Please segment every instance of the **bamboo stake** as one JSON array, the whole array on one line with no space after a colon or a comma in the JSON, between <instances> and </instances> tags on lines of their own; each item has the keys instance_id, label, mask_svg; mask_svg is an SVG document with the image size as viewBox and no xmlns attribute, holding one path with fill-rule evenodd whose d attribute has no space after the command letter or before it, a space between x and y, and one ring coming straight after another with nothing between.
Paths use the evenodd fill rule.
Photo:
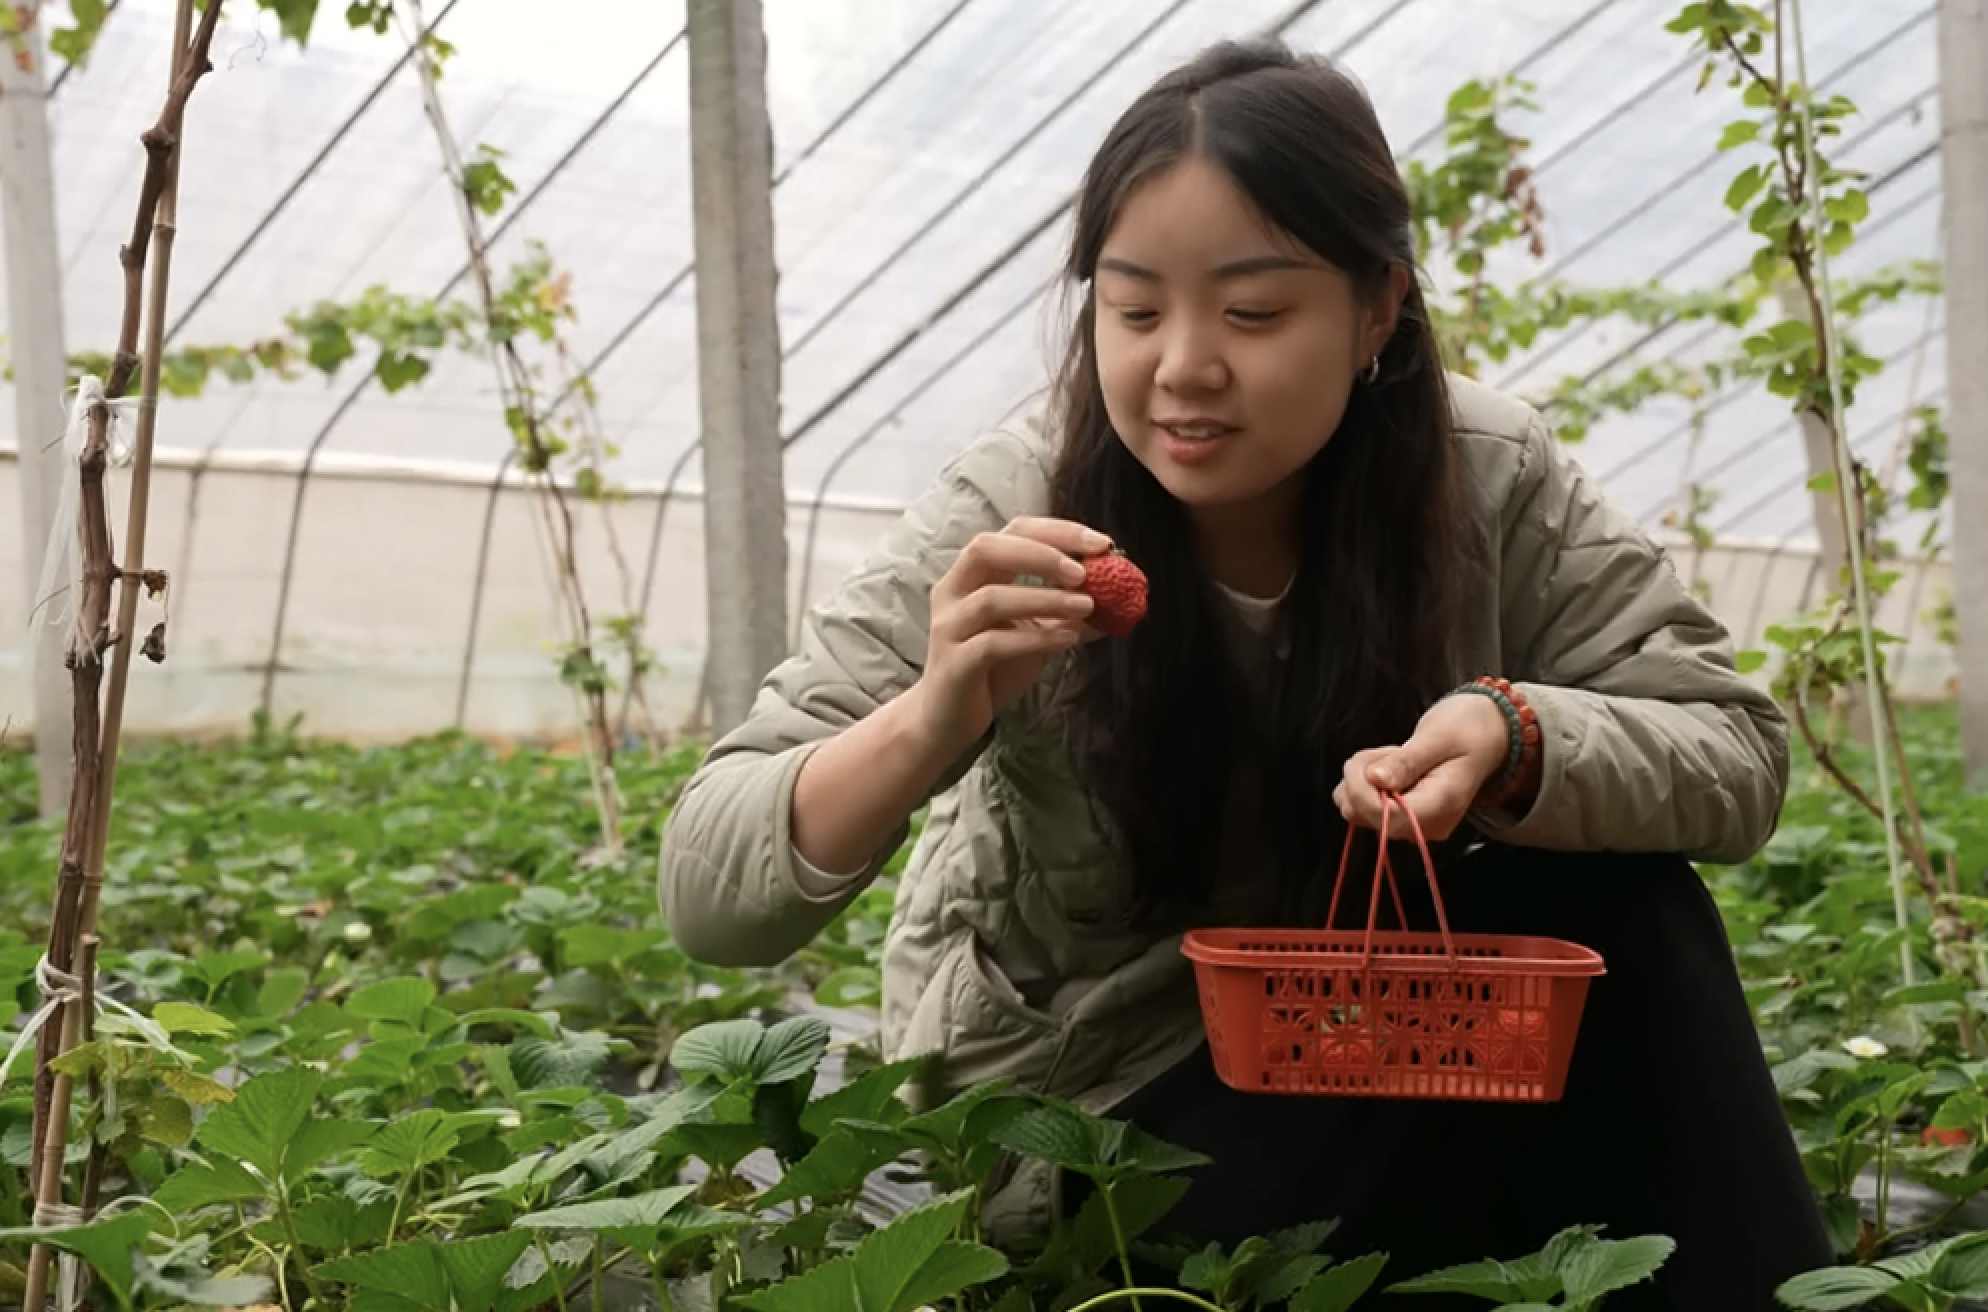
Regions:
<instances>
[{"instance_id":1,"label":"bamboo stake","mask_svg":"<svg viewBox=\"0 0 1988 1312\"><path fill-rule=\"evenodd\" d=\"M91 868L100 878L86 887L83 933L92 933L105 854L130 664L134 654L133 634L140 590L162 591L162 580L146 574L144 555L149 516L149 494L166 330L166 305L176 231L181 122L171 124L157 206L151 223L153 244L150 289L145 308L145 343L141 382L141 405L136 419L130 499L128 505L118 613L103 728L104 742L98 765L99 805L91 848ZM170 85L176 90L185 71L180 54L187 51L192 5L182 2L176 12ZM197 66L185 90L204 73L219 4L202 17L202 44L190 53ZM184 99L177 117L183 119Z\"/></svg>"},{"instance_id":2,"label":"bamboo stake","mask_svg":"<svg viewBox=\"0 0 1988 1312\"><path fill-rule=\"evenodd\" d=\"M60 1000L38 1038L32 1163L36 1225L48 1225L63 1214L63 1181L73 1081L49 1065L76 1043L88 1021L82 1014L93 983L77 974L94 966L94 952L83 947L94 938L139 588L159 591L164 579L142 567L164 332L164 307L176 213L179 148L186 104L205 72L224 0L210 0L194 31L194 0L177 0L167 95L156 123L140 137L147 157L130 241L120 251L125 294L118 343L104 390L106 402L122 398L143 361L124 566L114 563L105 486L111 412L107 403L92 406L80 463L82 587L77 601L87 644L68 653L74 691L73 728L75 766L47 950L43 990ZM38 1244L31 1251L23 1308L43 1312L52 1253ZM110 623L110 590L114 580L123 581L116 629ZM100 707L106 651L112 653L108 705ZM157 244L147 316L147 250ZM157 634L144 644L145 655L163 658ZM144 353L138 353L141 319L145 330Z\"/></svg>"}]
</instances>

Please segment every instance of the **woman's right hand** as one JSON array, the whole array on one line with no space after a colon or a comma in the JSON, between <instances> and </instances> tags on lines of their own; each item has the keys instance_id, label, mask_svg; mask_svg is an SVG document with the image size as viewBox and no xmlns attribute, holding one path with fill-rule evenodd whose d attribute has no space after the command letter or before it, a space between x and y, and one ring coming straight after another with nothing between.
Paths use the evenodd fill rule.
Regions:
<instances>
[{"instance_id":1,"label":"woman's right hand","mask_svg":"<svg viewBox=\"0 0 1988 1312\"><path fill-rule=\"evenodd\" d=\"M1078 523L1054 518L1019 517L999 532L982 533L967 543L947 573L932 588L927 664L913 691L922 702L927 729L946 752L964 751L985 734L995 718L1032 686L1052 657L1098 635L1086 622L1095 604L1080 588L1086 575L1080 559L1109 550L1110 539ZM1020 576L1032 576L1042 583L1016 583Z\"/></svg>"}]
</instances>

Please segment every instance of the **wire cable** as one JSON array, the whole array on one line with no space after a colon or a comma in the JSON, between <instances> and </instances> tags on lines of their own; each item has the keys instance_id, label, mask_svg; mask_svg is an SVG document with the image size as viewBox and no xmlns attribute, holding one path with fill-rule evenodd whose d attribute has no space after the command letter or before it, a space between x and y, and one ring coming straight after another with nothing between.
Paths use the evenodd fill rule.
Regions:
<instances>
[{"instance_id":1,"label":"wire cable","mask_svg":"<svg viewBox=\"0 0 1988 1312\"><path fill-rule=\"evenodd\" d=\"M1753 394L1751 389L1736 381L1727 384L1689 418L1635 448L1625 457L1599 475L1597 481L1606 486L1689 433L1695 422ZM1905 353L1924 345L1930 339L1923 335L1894 354L1883 358L1883 364L1887 366L1897 362ZM1715 329L1706 329L1673 353L1674 357L1709 337Z\"/></svg>"},{"instance_id":2,"label":"wire cable","mask_svg":"<svg viewBox=\"0 0 1988 1312\"><path fill-rule=\"evenodd\" d=\"M397 76L412 60L417 48L410 44L379 79L224 261L201 289L178 314L166 332L165 341L169 345L260 239L330 156L378 101ZM438 15L425 26L422 35L424 41L433 34L458 4L460 0L449 0Z\"/></svg>"},{"instance_id":3,"label":"wire cable","mask_svg":"<svg viewBox=\"0 0 1988 1312\"><path fill-rule=\"evenodd\" d=\"M801 554L800 614L804 613L815 564L815 544L831 485L855 455L895 423L921 399L1056 285L1055 276L1039 284L929 372L876 421L852 438L823 472L807 514L807 533ZM1601 0L1573 22L1531 50L1512 67L1515 73L1530 67L1621 0ZM1441 134L1441 124L1409 146L1409 156ZM792 642L799 642L799 629L794 632Z\"/></svg>"},{"instance_id":4,"label":"wire cable","mask_svg":"<svg viewBox=\"0 0 1988 1312\"><path fill-rule=\"evenodd\" d=\"M813 156L902 72L968 7L972 0L961 0L896 60L772 177L771 189L776 190L805 162ZM695 259L686 261L640 309L617 330L575 378L592 378L679 289L695 272ZM554 404L567 398L575 384L570 382Z\"/></svg>"},{"instance_id":5,"label":"wire cable","mask_svg":"<svg viewBox=\"0 0 1988 1312\"><path fill-rule=\"evenodd\" d=\"M1712 528L1715 534L1731 533L1779 499L1811 482L1813 475L1804 467L1800 472L1777 481L1739 509L1728 513ZM1849 444L1853 452L1863 453L1890 431L1892 426L1908 416L1912 411L1938 402L1946 394L1943 386L1932 389L1910 405L1894 412Z\"/></svg>"},{"instance_id":6,"label":"wire cable","mask_svg":"<svg viewBox=\"0 0 1988 1312\"><path fill-rule=\"evenodd\" d=\"M641 327L694 273L694 264L687 263L667 280L663 287L616 332L581 372L585 376L592 376L631 339ZM1511 70L1518 72L1530 67L1623 0L1598 0L1583 13L1530 51ZM1299 5L1270 29L1280 35L1317 7L1317 0ZM1403 156L1413 156L1443 134L1444 124L1440 122L1413 141ZM827 134L823 134L773 180L776 189L794 166L812 154ZM886 80L898 71L895 67L884 74ZM1390 10L1382 16L1382 22L1396 11ZM845 113L835 126L850 115ZM954 15L949 14L940 27Z\"/></svg>"},{"instance_id":7,"label":"wire cable","mask_svg":"<svg viewBox=\"0 0 1988 1312\"><path fill-rule=\"evenodd\" d=\"M1015 260L1021 252L1074 208L1078 194L1073 191L1049 210L896 339L782 439L783 448L790 448L815 430L980 287ZM1336 60L1345 56L1404 10L1412 0L1398 0L1346 40L1330 56ZM1305 0L1263 31L1265 36L1279 36L1317 7L1321 0Z\"/></svg>"},{"instance_id":8,"label":"wire cable","mask_svg":"<svg viewBox=\"0 0 1988 1312\"><path fill-rule=\"evenodd\" d=\"M1688 432L1690 423L1682 425L1645 444L1600 477L1604 484L1638 464L1672 441ZM1863 235L1869 237L1908 217L1940 194L1937 184L1904 204L1886 212L1882 217L1869 223ZM1724 325L1712 323L1702 325L1672 349L1670 356L1675 359L1711 339ZM1743 396L1747 393L1736 384L1729 384L1703 409L1708 414ZM1581 379L1582 384L1594 380L1592 374ZM1611 357L1611 364L1620 362L1622 355Z\"/></svg>"},{"instance_id":9,"label":"wire cable","mask_svg":"<svg viewBox=\"0 0 1988 1312\"><path fill-rule=\"evenodd\" d=\"M798 646L801 626L807 612L820 519L828 497L830 486L848 462L875 438L898 423L904 412L975 354L1053 287L1059 279L1053 276L1034 287L964 343L908 391L881 416L841 448L824 471L811 502L802 555L802 569L790 645Z\"/></svg>"},{"instance_id":10,"label":"wire cable","mask_svg":"<svg viewBox=\"0 0 1988 1312\"><path fill-rule=\"evenodd\" d=\"M1014 257L1048 225L1060 219L1074 201L1074 196L1032 227L979 271L941 305L912 327L825 402L782 441L788 448L814 429L915 342L931 326ZM1332 58L1341 58L1400 12L1408 0L1403 0L1382 13L1333 52ZM1555 43L1590 22L1608 7L1607 1L1592 7L1555 37ZM1312 5L1301 5L1270 30L1280 34L1308 12ZM1877 48L1899 38L1910 26L1909 22L1872 44ZM1553 47L1551 42L1529 52L1522 64L1541 58ZM1418 140L1415 148L1441 134L1439 127ZM1835 72L1838 77L1856 64L1854 59ZM1678 261L1680 265L1701 252L1695 251ZM1726 232L1723 228L1706 246ZM1913 21L1924 21L1923 14Z\"/></svg>"},{"instance_id":11,"label":"wire cable","mask_svg":"<svg viewBox=\"0 0 1988 1312\"><path fill-rule=\"evenodd\" d=\"M1717 461L1694 474L1693 481L1714 477L1732 468L1788 431L1789 422L1784 419L1728 452ZM1919 336L1881 362L1888 367L1909 355L1926 348L1944 337L1944 328ZM1676 440L1681 430L1673 429L1666 437L1646 445L1637 456L1613 468L1598 481L1606 488L1608 478L1618 476L1626 466L1636 463L1661 443ZM1672 490L1635 516L1644 523L1667 510L1678 499L1678 490ZM1715 404L1706 406L1699 414L1710 414L1714 408L1756 393L1752 388L1733 387L1722 395ZM1688 433L1693 421L1688 420L1679 428Z\"/></svg>"},{"instance_id":12,"label":"wire cable","mask_svg":"<svg viewBox=\"0 0 1988 1312\"><path fill-rule=\"evenodd\" d=\"M1580 375L1576 385L1584 387L1654 342L1681 322L1675 315L1665 315L1641 335ZM1527 373L1578 339L1582 330L1578 328L1566 334L1493 385L1502 391L1513 387ZM1730 228L1725 228L1704 238L1660 267L1651 277L1651 282L1659 282L1730 235ZM1873 196L1938 154L1937 141L1920 150L1864 189L1867 196ZM1917 209L1928 198L1924 196L1870 224L1866 233L1878 231ZM1706 340L1717 327L1704 328L1687 346ZM1541 403L1541 411L1550 412L1556 403L1551 397ZM1746 273L1744 266L1728 276L1728 281Z\"/></svg>"},{"instance_id":13,"label":"wire cable","mask_svg":"<svg viewBox=\"0 0 1988 1312\"><path fill-rule=\"evenodd\" d=\"M310 442L298 472L287 532L286 545L269 652L263 667L259 704L265 713L270 709L292 587L305 493L318 456L333 431L376 379L369 370L349 388ZM485 247L490 250L518 222L666 59L687 38L687 29L680 29L613 100L599 114L528 192L494 225ZM473 261L468 258L435 295L436 301L445 297L474 269Z\"/></svg>"},{"instance_id":14,"label":"wire cable","mask_svg":"<svg viewBox=\"0 0 1988 1312\"><path fill-rule=\"evenodd\" d=\"M1521 283L1521 290L1557 279L1573 263L1588 256L1644 217L1655 206L1728 157L1727 153L1715 150L1653 190L1542 271ZM1817 92L1826 89L1931 18L1935 10L1931 6L1898 25L1832 70L1816 88ZM1860 131L1843 142L1840 150L1846 155L1903 117L1917 111L1923 100L1937 93L1937 86L1926 87L1864 125ZM1496 386L1510 387L1560 351L1569 339L1577 340L1585 329L1576 328L1508 373ZM1651 277L1657 281L1680 268L1729 233L1740 221L1736 218L1723 221L1717 230L1675 258Z\"/></svg>"},{"instance_id":15,"label":"wire cable","mask_svg":"<svg viewBox=\"0 0 1988 1312\"><path fill-rule=\"evenodd\" d=\"M877 356L781 439L782 450L788 449L809 435L915 343L1009 265L1065 215L1073 202L1067 199L1051 209L985 263L976 272L904 332L891 346Z\"/></svg>"},{"instance_id":16,"label":"wire cable","mask_svg":"<svg viewBox=\"0 0 1988 1312\"><path fill-rule=\"evenodd\" d=\"M1697 56L1691 55L1671 65L1646 82L1634 92L1585 124L1581 130L1532 165L1532 174L1535 179L1574 154L1590 141L1661 91L1669 84L1699 62Z\"/></svg>"},{"instance_id":17,"label":"wire cable","mask_svg":"<svg viewBox=\"0 0 1988 1312\"><path fill-rule=\"evenodd\" d=\"M1678 189L1729 157L1727 153L1714 150L1622 211L1616 218L1563 255L1528 282L1552 281L1573 263L1591 253L1626 228L1646 216L1651 207L1676 193ZM1920 25L1930 21L1936 9L1928 7L1864 48L1825 77L1817 90L1827 88ZM1915 108L1928 97L1937 94L1937 85L1930 85L1870 122L1855 136L1844 141L1844 149L1850 149Z\"/></svg>"},{"instance_id":18,"label":"wire cable","mask_svg":"<svg viewBox=\"0 0 1988 1312\"><path fill-rule=\"evenodd\" d=\"M775 187L815 155L825 143L841 131L903 71L909 67L975 0L956 0L953 6L892 62L775 175Z\"/></svg>"},{"instance_id":19,"label":"wire cable","mask_svg":"<svg viewBox=\"0 0 1988 1312\"><path fill-rule=\"evenodd\" d=\"M1575 343L1595 327L1592 320L1565 333L1500 379L1496 385L1501 389L1512 388L1528 374ZM1580 376L1582 386L1618 365L1683 322L1675 316L1664 316L1641 336ZM1742 222L1737 217L1728 225L1708 234L1660 266L1649 278L1654 284L1663 280L1728 238ZM1866 196L1876 195L1901 177L1917 168L1938 153L1936 142L1915 153L1866 188ZM1909 213L1925 202L1928 196L1916 197L1903 212ZM1747 273L1743 265L1723 279L1728 282ZM1873 224L1871 230L1877 230L1892 217ZM1549 410L1553 404L1550 399L1545 405ZM1938 195L1937 189L1927 195Z\"/></svg>"},{"instance_id":20,"label":"wire cable","mask_svg":"<svg viewBox=\"0 0 1988 1312\"><path fill-rule=\"evenodd\" d=\"M783 361L792 359L864 294L902 262L906 255L962 208L1001 171L1110 74L1116 71L1151 38L1194 0L1173 0L1109 57L1051 107L964 186L954 194L805 329L782 352Z\"/></svg>"},{"instance_id":21,"label":"wire cable","mask_svg":"<svg viewBox=\"0 0 1988 1312\"><path fill-rule=\"evenodd\" d=\"M1077 196L1073 193L1026 229L902 335L782 439L783 448L789 448L808 435L935 325L1009 264L1073 207ZM1528 67L1620 0L1602 0L1523 58L1518 67ZM1331 59L1341 60L1404 10L1409 0L1399 0L1331 51ZM1299 4L1265 29L1266 36L1282 36L1317 7L1319 0ZM908 241L857 287L858 291L873 282L912 244ZM1008 157L1004 157L975 179L955 200L961 200L979 188ZM1122 59L1153 30L1151 26L1115 54L1113 64ZM1441 133L1440 125L1410 147L1411 154ZM1086 88L1109 71L1110 64L1087 81ZM1067 108L1075 95L1062 101L1052 114ZM1162 22L1180 7L1176 4L1161 16ZM817 329L837 312L833 310L817 324ZM940 213L941 219L956 205Z\"/></svg>"},{"instance_id":22,"label":"wire cable","mask_svg":"<svg viewBox=\"0 0 1988 1312\"><path fill-rule=\"evenodd\" d=\"M1622 0L1599 0L1587 10L1528 52L1508 70L1510 75L1518 75L1566 43L1574 35L1619 3ZM1448 125L1446 116L1441 116L1437 122L1413 139L1405 150L1399 152L1399 157L1405 159L1415 157L1425 148L1444 135Z\"/></svg>"}]
</instances>

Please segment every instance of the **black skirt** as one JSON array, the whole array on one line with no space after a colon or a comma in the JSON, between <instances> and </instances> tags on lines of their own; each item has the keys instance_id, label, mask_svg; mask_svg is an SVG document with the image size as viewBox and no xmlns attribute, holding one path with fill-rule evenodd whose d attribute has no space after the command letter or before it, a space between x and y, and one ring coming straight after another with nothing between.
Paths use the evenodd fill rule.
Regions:
<instances>
[{"instance_id":1,"label":"black skirt","mask_svg":"<svg viewBox=\"0 0 1988 1312\"><path fill-rule=\"evenodd\" d=\"M1772 1312L1779 1282L1835 1259L1748 1013L1717 907L1693 866L1679 857L1552 853L1491 845L1472 854L1441 879L1452 930L1560 937L1601 952L1608 972L1592 982L1563 1100L1547 1107L1242 1094L1218 1082L1205 1047L1130 1098L1112 1114L1215 1160L1192 1174L1188 1195L1154 1233L1224 1243L1336 1217L1340 1225L1322 1251L1341 1260L1383 1250L1391 1256L1364 1309L1486 1308L1482 1299L1380 1294L1385 1285L1457 1264L1530 1255L1568 1225L1604 1225L1604 1239L1667 1234L1678 1246L1655 1281L1606 1298L1608 1312ZM1410 855L1397 874L1414 927L1434 928L1418 860ZM1367 904L1349 876L1347 899L1363 924ZM1066 1186L1066 1210L1080 1205L1085 1188L1074 1178Z\"/></svg>"}]
</instances>

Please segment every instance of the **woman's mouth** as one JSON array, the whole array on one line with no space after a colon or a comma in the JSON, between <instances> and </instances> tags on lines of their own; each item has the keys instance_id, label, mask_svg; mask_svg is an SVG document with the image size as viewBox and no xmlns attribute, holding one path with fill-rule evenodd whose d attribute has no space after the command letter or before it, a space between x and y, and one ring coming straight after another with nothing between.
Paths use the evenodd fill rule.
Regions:
<instances>
[{"instance_id":1,"label":"woman's mouth","mask_svg":"<svg viewBox=\"0 0 1988 1312\"><path fill-rule=\"evenodd\" d=\"M1179 464L1188 465L1203 463L1220 454L1231 438L1240 431L1234 426L1211 420L1190 420L1173 422L1156 421L1155 425L1169 459Z\"/></svg>"}]
</instances>

